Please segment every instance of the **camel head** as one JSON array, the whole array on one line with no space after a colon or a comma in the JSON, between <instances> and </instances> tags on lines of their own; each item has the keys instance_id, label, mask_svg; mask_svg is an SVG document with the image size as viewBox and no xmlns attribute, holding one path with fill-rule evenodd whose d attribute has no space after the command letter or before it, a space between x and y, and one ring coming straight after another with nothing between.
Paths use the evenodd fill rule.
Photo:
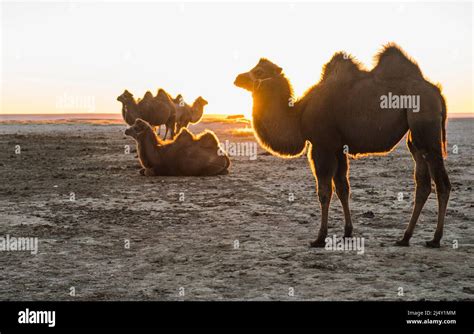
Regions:
<instances>
[{"instance_id":1,"label":"camel head","mask_svg":"<svg viewBox=\"0 0 474 334\"><path fill-rule=\"evenodd\" d=\"M132 94L127 90L125 90L124 93L117 97L117 100L123 103L124 104L126 104L133 100L133 94Z\"/></svg>"},{"instance_id":2,"label":"camel head","mask_svg":"<svg viewBox=\"0 0 474 334\"><path fill-rule=\"evenodd\" d=\"M148 122L145 121L139 118L137 118L134 124L130 127L125 130L125 135L129 136L135 139L137 139L139 135L143 134L144 133L149 129L151 129L151 127Z\"/></svg>"},{"instance_id":3,"label":"camel head","mask_svg":"<svg viewBox=\"0 0 474 334\"><path fill-rule=\"evenodd\" d=\"M242 73L238 75L234 82L236 86L247 90L252 92L259 87L262 81L278 77L281 76L282 68L273 63L265 58L261 58L257 65L248 72Z\"/></svg>"},{"instance_id":4,"label":"camel head","mask_svg":"<svg viewBox=\"0 0 474 334\"><path fill-rule=\"evenodd\" d=\"M200 107L200 108L205 106L209 103L205 99L200 96L195 100L195 101L193 105L196 106Z\"/></svg>"}]
</instances>

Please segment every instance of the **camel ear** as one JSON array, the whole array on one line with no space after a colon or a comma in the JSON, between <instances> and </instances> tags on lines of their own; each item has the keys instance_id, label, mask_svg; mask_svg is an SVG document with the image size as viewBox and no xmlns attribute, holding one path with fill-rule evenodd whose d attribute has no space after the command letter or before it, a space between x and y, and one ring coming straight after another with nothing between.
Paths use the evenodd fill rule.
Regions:
<instances>
[{"instance_id":1,"label":"camel ear","mask_svg":"<svg viewBox=\"0 0 474 334\"><path fill-rule=\"evenodd\" d=\"M277 75L281 74L282 70L282 68L277 66L274 70L275 74Z\"/></svg>"}]
</instances>

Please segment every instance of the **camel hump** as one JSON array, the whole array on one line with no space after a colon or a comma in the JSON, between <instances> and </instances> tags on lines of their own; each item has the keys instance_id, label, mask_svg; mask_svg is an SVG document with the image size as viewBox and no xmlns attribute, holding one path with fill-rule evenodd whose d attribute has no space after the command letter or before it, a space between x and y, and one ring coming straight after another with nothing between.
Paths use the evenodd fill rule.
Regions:
<instances>
[{"instance_id":1,"label":"camel hump","mask_svg":"<svg viewBox=\"0 0 474 334\"><path fill-rule=\"evenodd\" d=\"M144 95L142 99L139 99L138 104L141 106L147 105L153 100L153 96L151 92L149 91L147 91Z\"/></svg>"},{"instance_id":2,"label":"camel hump","mask_svg":"<svg viewBox=\"0 0 474 334\"><path fill-rule=\"evenodd\" d=\"M341 51L334 54L330 61L324 65L322 73L322 81L326 81L334 79L340 81L340 80L344 81L358 78L362 74L365 72L361 67L363 66L357 61L351 55Z\"/></svg>"},{"instance_id":3,"label":"camel hump","mask_svg":"<svg viewBox=\"0 0 474 334\"><path fill-rule=\"evenodd\" d=\"M175 141L176 143L183 144L191 143L194 139L194 135L186 128L182 128L180 132L178 134Z\"/></svg>"},{"instance_id":4,"label":"camel hump","mask_svg":"<svg viewBox=\"0 0 474 334\"><path fill-rule=\"evenodd\" d=\"M142 100L148 100L153 98L153 96L151 92L149 91L147 91L144 95Z\"/></svg>"},{"instance_id":5,"label":"camel hump","mask_svg":"<svg viewBox=\"0 0 474 334\"><path fill-rule=\"evenodd\" d=\"M160 88L157 93L157 95L156 97L160 100L171 103L172 101L169 95L164 89Z\"/></svg>"},{"instance_id":6,"label":"camel hump","mask_svg":"<svg viewBox=\"0 0 474 334\"><path fill-rule=\"evenodd\" d=\"M393 43L391 43L384 47L384 48L375 58L377 64L372 71L376 78L384 80L400 79L405 78L410 78L423 79L423 75L416 62L409 57L400 47Z\"/></svg>"},{"instance_id":7,"label":"camel hump","mask_svg":"<svg viewBox=\"0 0 474 334\"><path fill-rule=\"evenodd\" d=\"M209 131L207 131L200 135L199 134L198 140L201 147L207 148L211 148L213 149L218 147L218 139L216 138L215 134Z\"/></svg>"}]
</instances>

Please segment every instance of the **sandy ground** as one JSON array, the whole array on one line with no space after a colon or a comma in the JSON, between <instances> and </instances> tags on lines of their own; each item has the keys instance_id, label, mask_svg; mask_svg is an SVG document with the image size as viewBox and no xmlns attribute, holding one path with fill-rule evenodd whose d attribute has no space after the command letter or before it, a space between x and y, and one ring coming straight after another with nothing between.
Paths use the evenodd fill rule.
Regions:
<instances>
[{"instance_id":1,"label":"sandy ground","mask_svg":"<svg viewBox=\"0 0 474 334\"><path fill-rule=\"evenodd\" d=\"M0 252L0 300L343 300L446 300L474 299L474 234L472 146L473 120L451 120L448 129L450 149L457 144L459 152L448 156L447 167L453 186L441 249L428 249L422 245L433 236L436 218L436 201L434 192L427 202L409 248L393 247L394 241L402 235L411 212L414 186L412 179L413 163L403 141L388 157L371 157L351 161L352 211L356 236L365 238L365 253L360 255L352 251L332 251L308 248L319 226L320 211L316 199L314 181L305 157L289 160L274 158L260 149L256 161L244 156L233 157L230 175L208 178L140 177L133 141L123 135L124 124L0 124L0 236L36 237L40 240L37 256L26 252ZM246 142L254 140L252 136L234 136L231 129L243 126L237 123L207 122L194 127L193 131L211 128L223 140ZM343 230L342 208L334 196L330 213L329 233L340 236ZM132 146L132 154L125 154L124 145ZM15 145L20 145L22 154L15 154ZM290 193L294 193L294 202L289 201ZM460 247L452 248L456 239ZM76 296L70 296L72 286ZM69 200L72 192L76 201ZM401 191L403 199L397 200Z\"/></svg>"}]
</instances>

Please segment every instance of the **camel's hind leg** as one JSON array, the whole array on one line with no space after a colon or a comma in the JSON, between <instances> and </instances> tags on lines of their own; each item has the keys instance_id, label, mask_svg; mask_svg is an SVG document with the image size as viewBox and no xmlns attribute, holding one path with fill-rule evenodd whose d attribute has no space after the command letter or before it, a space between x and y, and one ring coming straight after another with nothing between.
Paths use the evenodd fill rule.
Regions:
<instances>
[{"instance_id":1,"label":"camel's hind leg","mask_svg":"<svg viewBox=\"0 0 474 334\"><path fill-rule=\"evenodd\" d=\"M422 121L420 122L416 120L414 115L410 115L409 120L411 141L414 147L419 152L426 163L430 175L435 184L438 201L438 220L436 229L433 240L427 242L426 247L440 247L440 240L443 234L444 222L451 186L444 164L442 150L443 145L441 131L441 124L438 120Z\"/></svg>"},{"instance_id":2,"label":"camel's hind leg","mask_svg":"<svg viewBox=\"0 0 474 334\"><path fill-rule=\"evenodd\" d=\"M350 187L348 177L348 161L347 156L341 152L337 158L337 167L336 174L334 177L334 182L336 190L337 195L340 201L343 208L344 216L345 220L344 237L348 238L352 237L352 232L353 228L350 211L349 205Z\"/></svg>"},{"instance_id":3,"label":"camel's hind leg","mask_svg":"<svg viewBox=\"0 0 474 334\"><path fill-rule=\"evenodd\" d=\"M426 246L429 247L436 248L440 247L440 241L443 235L444 223L447 206L449 199L451 189L451 185L445 168L443 159L441 153L431 157L429 153L426 159L430 174L436 186L436 189L438 201L438 216L437 227L434 236L433 240L426 242Z\"/></svg>"},{"instance_id":4,"label":"camel's hind leg","mask_svg":"<svg viewBox=\"0 0 474 334\"><path fill-rule=\"evenodd\" d=\"M414 176L416 184L415 197L415 201L412 216L402 239L396 242L396 245L401 246L409 246L409 241L412 236L418 219L424 205L431 192L431 181L428 166L420 151L416 149L411 141L411 135L410 133L407 141L407 145L415 161L415 174Z\"/></svg>"},{"instance_id":5,"label":"camel's hind leg","mask_svg":"<svg viewBox=\"0 0 474 334\"><path fill-rule=\"evenodd\" d=\"M333 152L317 152L313 147L311 154L310 163L317 180L318 197L320 202L321 210L321 223L317 239L310 244L311 247L325 247L325 240L327 236L328 228L328 213L333 190L332 187L332 181L336 171L337 165L337 161Z\"/></svg>"}]
</instances>

